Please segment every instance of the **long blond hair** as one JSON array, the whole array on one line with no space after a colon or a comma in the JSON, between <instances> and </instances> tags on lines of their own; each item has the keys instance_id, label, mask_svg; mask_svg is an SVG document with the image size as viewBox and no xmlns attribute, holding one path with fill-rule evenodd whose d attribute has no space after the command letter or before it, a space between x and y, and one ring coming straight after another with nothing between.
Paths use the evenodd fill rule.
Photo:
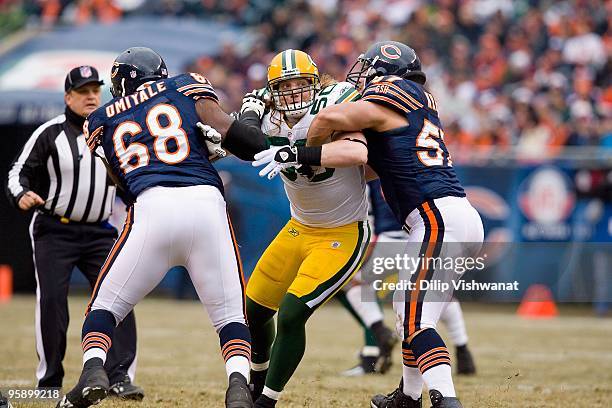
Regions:
<instances>
[{"instance_id":1,"label":"long blond hair","mask_svg":"<svg viewBox=\"0 0 612 408\"><path fill-rule=\"evenodd\" d=\"M332 75L325 73L324 73L320 75L320 79L321 89L323 89L331 85L338 83L338 79L337 81Z\"/></svg>"}]
</instances>

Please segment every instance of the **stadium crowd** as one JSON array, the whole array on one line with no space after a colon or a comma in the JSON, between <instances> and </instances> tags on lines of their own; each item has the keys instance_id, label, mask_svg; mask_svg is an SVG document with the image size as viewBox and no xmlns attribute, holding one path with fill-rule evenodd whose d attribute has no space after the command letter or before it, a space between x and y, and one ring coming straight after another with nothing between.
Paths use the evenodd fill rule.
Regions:
<instances>
[{"instance_id":1,"label":"stadium crowd","mask_svg":"<svg viewBox=\"0 0 612 408\"><path fill-rule=\"evenodd\" d=\"M94 14L102 21L112 21L124 14L143 14L193 16L207 15L246 27L256 39L247 51L233 44L224 44L220 55L200 57L185 68L208 76L221 94L227 110L237 110L244 92L265 85L266 65L275 53L284 48L297 48L309 52L322 71L342 80L357 56L376 40L393 39L410 44L420 56L428 77L428 87L437 98L449 145L460 151L477 145L481 148L516 146L518 150L536 156L567 146L612 146L612 95L610 59L612 44L612 3L600 0L432 0L257 0L137 0L131 1L113 0L38 0L42 21L52 24L57 20L61 10L71 3L73 23L88 22Z\"/></svg>"}]
</instances>

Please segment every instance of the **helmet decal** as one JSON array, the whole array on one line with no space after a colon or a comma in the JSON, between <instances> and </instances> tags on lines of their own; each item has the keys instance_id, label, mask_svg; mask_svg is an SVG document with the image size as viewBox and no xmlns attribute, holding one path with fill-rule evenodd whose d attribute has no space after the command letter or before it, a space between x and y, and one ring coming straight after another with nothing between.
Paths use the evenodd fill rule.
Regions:
<instances>
[{"instance_id":1,"label":"helmet decal","mask_svg":"<svg viewBox=\"0 0 612 408\"><path fill-rule=\"evenodd\" d=\"M392 60L398 59L401 58L401 51L396 45L392 44L385 44L381 46L380 50L383 56Z\"/></svg>"},{"instance_id":2,"label":"helmet decal","mask_svg":"<svg viewBox=\"0 0 612 408\"><path fill-rule=\"evenodd\" d=\"M383 41L371 45L365 53L360 55L354 63L346 77L346 81L356 85L357 89L360 90L377 77L387 76L391 75L401 77L418 83L423 85L426 81L426 75L422 72L420 61L414 50L405 44L394 41Z\"/></svg>"},{"instance_id":3,"label":"helmet decal","mask_svg":"<svg viewBox=\"0 0 612 408\"><path fill-rule=\"evenodd\" d=\"M119 70L119 64L116 62L114 62L111 71L111 78L114 78L117 74Z\"/></svg>"},{"instance_id":4,"label":"helmet decal","mask_svg":"<svg viewBox=\"0 0 612 408\"><path fill-rule=\"evenodd\" d=\"M112 85L110 90L112 95L115 97L125 96L134 92L144 82L167 78L168 72L165 64L161 56L151 49L144 47L133 47L127 49L118 56L113 63L111 71L111 79Z\"/></svg>"}]
</instances>

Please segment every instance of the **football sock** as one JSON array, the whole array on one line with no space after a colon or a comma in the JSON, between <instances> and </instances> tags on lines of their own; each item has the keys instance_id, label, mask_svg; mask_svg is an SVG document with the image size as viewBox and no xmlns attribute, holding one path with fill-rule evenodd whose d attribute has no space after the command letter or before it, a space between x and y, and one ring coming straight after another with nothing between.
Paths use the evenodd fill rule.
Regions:
<instances>
[{"instance_id":1,"label":"football sock","mask_svg":"<svg viewBox=\"0 0 612 408\"><path fill-rule=\"evenodd\" d=\"M262 392L264 386L269 364L271 348L275 337L275 327L273 318L276 312L257 303L247 297L246 301L247 311L247 317L252 338L252 359L250 376L250 380L253 385L253 392L255 396L259 396Z\"/></svg>"},{"instance_id":2,"label":"football sock","mask_svg":"<svg viewBox=\"0 0 612 408\"><path fill-rule=\"evenodd\" d=\"M82 333L83 365L92 358L100 358L104 364L108 352L112 345L112 341L116 320L112 313L108 311L100 309L96 309L88 313L83 324Z\"/></svg>"},{"instance_id":3,"label":"football sock","mask_svg":"<svg viewBox=\"0 0 612 408\"><path fill-rule=\"evenodd\" d=\"M413 353L415 359L424 381L429 390L436 390L446 397L455 397L456 395L452 379L450 355L442 339L435 329L428 328L424 330L416 335L411 341L409 346Z\"/></svg>"},{"instance_id":4,"label":"football sock","mask_svg":"<svg viewBox=\"0 0 612 408\"><path fill-rule=\"evenodd\" d=\"M384 324L382 320L380 320L373 324L370 329L373 334L376 340L377 345L380 347L385 346L384 342L388 342L388 329Z\"/></svg>"},{"instance_id":5,"label":"football sock","mask_svg":"<svg viewBox=\"0 0 612 408\"><path fill-rule=\"evenodd\" d=\"M248 328L244 323L233 322L224 326L219 332L220 345L223 358L225 362L228 379L232 373L237 372L243 375L249 381L250 372L251 350L251 336Z\"/></svg>"},{"instance_id":6,"label":"football sock","mask_svg":"<svg viewBox=\"0 0 612 408\"><path fill-rule=\"evenodd\" d=\"M402 342L403 366L403 388L402 390L404 394L410 397L414 400L418 400L422 395L423 379L418 367L414 355L407 342Z\"/></svg>"},{"instance_id":7,"label":"football sock","mask_svg":"<svg viewBox=\"0 0 612 408\"><path fill-rule=\"evenodd\" d=\"M346 298L356 313L367 327L371 327L375 323L383 320L383 316L380 305L375 300L376 298L375 293L368 297L363 297L367 294L361 292L364 291L370 290L374 291L374 289L367 285L356 285L346 291ZM373 299L370 301L364 301L364 299Z\"/></svg>"},{"instance_id":8,"label":"football sock","mask_svg":"<svg viewBox=\"0 0 612 408\"><path fill-rule=\"evenodd\" d=\"M265 386L263 390L263 395L277 402L280 397L281 392L278 392L271 389L266 386Z\"/></svg>"},{"instance_id":9,"label":"football sock","mask_svg":"<svg viewBox=\"0 0 612 408\"><path fill-rule=\"evenodd\" d=\"M447 330L452 343L456 346L462 346L467 344L468 338L464 319L461 307L457 300L451 300L441 314L441 318Z\"/></svg>"},{"instance_id":10,"label":"football sock","mask_svg":"<svg viewBox=\"0 0 612 408\"><path fill-rule=\"evenodd\" d=\"M268 362L270 358L270 351L275 338L274 316L277 312L259 304L247 297L246 300L247 318L250 331L252 338L252 359L253 363L262 364Z\"/></svg>"},{"instance_id":11,"label":"football sock","mask_svg":"<svg viewBox=\"0 0 612 408\"><path fill-rule=\"evenodd\" d=\"M305 326L308 319L312 314L312 310L301 300L291 293L284 296L284 297L279 309L278 322L278 332L271 353L270 363L264 391L264 395L274 399L279 399L274 397L273 392L280 393L293 374L304 354L306 341Z\"/></svg>"},{"instance_id":12,"label":"football sock","mask_svg":"<svg viewBox=\"0 0 612 408\"><path fill-rule=\"evenodd\" d=\"M355 320L357 320L362 327L364 331L364 340L365 346L377 346L376 337L375 339L374 335L371 330L367 327L348 301L346 297L346 293L341 290L334 296L348 312L352 315Z\"/></svg>"}]
</instances>

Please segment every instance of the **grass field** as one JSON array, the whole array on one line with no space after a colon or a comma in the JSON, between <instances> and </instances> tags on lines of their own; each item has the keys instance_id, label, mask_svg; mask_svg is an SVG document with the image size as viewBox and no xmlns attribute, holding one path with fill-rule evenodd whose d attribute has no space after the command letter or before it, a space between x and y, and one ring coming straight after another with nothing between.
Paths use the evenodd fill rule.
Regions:
<instances>
[{"instance_id":1,"label":"grass field","mask_svg":"<svg viewBox=\"0 0 612 408\"><path fill-rule=\"evenodd\" d=\"M561 317L544 321L528 321L517 318L511 305L502 306L466 305L465 310L471 347L476 359L478 374L472 377L454 379L464 407L612 407L612 320L592 317L589 309L561 308ZM136 307L139 335L138 368L136 382L146 390L146 399L140 403L130 403L109 399L101 403L100 407L222 407L226 381L217 338L210 326L206 315L199 303L148 298ZM319 310L308 326L308 349L300 367L286 389L279 407L368 407L371 394L391 391L397 386L401 373L399 353L390 374L355 378L343 378L337 374L355 363L355 352L361 346L362 337L358 328L338 305L332 303ZM36 362L34 335L34 297L16 297L10 304L0 306L0 387L17 387L32 386ZM70 301L71 321L65 365L65 388L72 387L80 372L81 352L79 346L83 310L87 300L83 297L72 297ZM22 403L15 406L32 407L45 406L40 403ZM392 324L391 313L387 313Z\"/></svg>"}]
</instances>

